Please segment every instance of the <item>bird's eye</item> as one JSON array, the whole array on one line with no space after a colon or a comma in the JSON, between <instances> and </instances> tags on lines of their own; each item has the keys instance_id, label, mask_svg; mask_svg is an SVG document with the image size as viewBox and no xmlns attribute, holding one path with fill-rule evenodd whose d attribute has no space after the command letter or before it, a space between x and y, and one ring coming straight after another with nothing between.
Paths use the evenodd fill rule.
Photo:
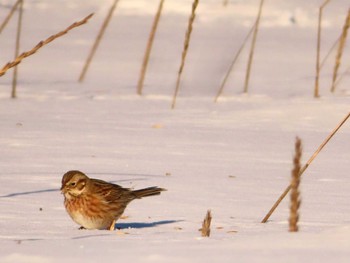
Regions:
<instances>
[{"instance_id":1,"label":"bird's eye","mask_svg":"<svg viewBox=\"0 0 350 263\"><path fill-rule=\"evenodd\" d=\"M71 186L73 187L76 186L76 182L71 182L70 185Z\"/></svg>"}]
</instances>

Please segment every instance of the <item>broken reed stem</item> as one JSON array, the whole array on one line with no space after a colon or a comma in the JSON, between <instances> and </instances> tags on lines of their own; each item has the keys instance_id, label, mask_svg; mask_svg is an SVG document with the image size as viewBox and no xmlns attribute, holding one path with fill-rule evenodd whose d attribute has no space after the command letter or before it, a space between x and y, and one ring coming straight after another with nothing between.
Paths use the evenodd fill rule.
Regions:
<instances>
[{"instance_id":1,"label":"broken reed stem","mask_svg":"<svg viewBox=\"0 0 350 263\"><path fill-rule=\"evenodd\" d=\"M18 10L18 19L17 30L16 39L15 54L14 58L18 57L20 48L20 41L22 26L23 5L23 0L20 0ZM11 98L16 98L17 94L16 95L17 86L18 70L18 66L15 66L14 69L13 74L12 85Z\"/></svg>"},{"instance_id":2,"label":"broken reed stem","mask_svg":"<svg viewBox=\"0 0 350 263\"><path fill-rule=\"evenodd\" d=\"M259 9L256 21L253 35L250 52L249 55L247 67L245 80L244 89L244 93L247 93L248 91L249 82L250 78L251 67L254 55L255 48L256 44L256 42L259 26L261 16L262 12L263 4L264 4L264 0L261 0L260 3Z\"/></svg>"},{"instance_id":3,"label":"broken reed stem","mask_svg":"<svg viewBox=\"0 0 350 263\"><path fill-rule=\"evenodd\" d=\"M299 187L300 182L300 178L299 176L301 168L302 145L300 138L299 140L298 136L296 139L295 146L295 154L293 160L293 164L294 166L292 172L291 186L290 201L290 208L289 227L289 231L292 232L297 232L298 230L299 213L300 203L301 205Z\"/></svg>"},{"instance_id":4,"label":"broken reed stem","mask_svg":"<svg viewBox=\"0 0 350 263\"><path fill-rule=\"evenodd\" d=\"M22 0L17 0L15 4L12 7L9 13L4 20L0 27L0 34L1 34L3 30L6 26L12 17L15 11L16 11L19 4Z\"/></svg>"},{"instance_id":5,"label":"broken reed stem","mask_svg":"<svg viewBox=\"0 0 350 263\"><path fill-rule=\"evenodd\" d=\"M196 14L195 12L199 2L199 0L194 0L193 4L192 5L192 9L191 14L189 18L188 27L186 32L185 37L184 45L181 59L181 63L178 72L177 80L171 108L174 109L176 104L176 100L180 85L181 77L185 63L187 53L189 46L191 35Z\"/></svg>"},{"instance_id":6,"label":"broken reed stem","mask_svg":"<svg viewBox=\"0 0 350 263\"><path fill-rule=\"evenodd\" d=\"M338 72L341 62L342 56L346 41L347 35L348 30L350 26L350 10L349 8L348 12L343 28L342 33L340 38L336 56L334 68L333 73L332 83L331 92L334 92L336 87L336 81L338 76Z\"/></svg>"},{"instance_id":7,"label":"broken reed stem","mask_svg":"<svg viewBox=\"0 0 350 263\"><path fill-rule=\"evenodd\" d=\"M115 9L117 4L119 0L115 0L111 7L110 8L97 36L93 45L88 56L81 73L79 77L79 82L83 82L84 79L90 65L98 47L104 35L106 28L107 28Z\"/></svg>"},{"instance_id":8,"label":"broken reed stem","mask_svg":"<svg viewBox=\"0 0 350 263\"><path fill-rule=\"evenodd\" d=\"M212 218L211 211L212 210L208 210L205 217L203 222L202 224L201 233L202 237L209 237L210 235L210 227Z\"/></svg>"},{"instance_id":9,"label":"broken reed stem","mask_svg":"<svg viewBox=\"0 0 350 263\"><path fill-rule=\"evenodd\" d=\"M325 7L330 1L331 0L326 0L319 8L318 25L317 38L317 42L316 61L316 73L315 80L314 93L314 97L317 98L319 97L319 78L321 66L320 65L320 58L321 40L321 36L322 22L322 18L323 10Z\"/></svg>"},{"instance_id":10,"label":"broken reed stem","mask_svg":"<svg viewBox=\"0 0 350 263\"><path fill-rule=\"evenodd\" d=\"M149 37L142 65L139 79L137 89L137 94L142 95L143 86L146 72L153 43L157 29L161 14L164 2L164 0L160 0L160 1L157 12L154 19L151 31Z\"/></svg>"},{"instance_id":11,"label":"broken reed stem","mask_svg":"<svg viewBox=\"0 0 350 263\"><path fill-rule=\"evenodd\" d=\"M300 171L299 176L300 177L302 176L305 171L320 152L324 147L331 139L341 127L349 118L350 116L350 111L346 116L336 127L328 136L309 159L305 165L304 165ZM291 185L289 185L280 196L278 199L266 215L261 222L262 223L266 223L275 210L291 189Z\"/></svg>"},{"instance_id":12,"label":"broken reed stem","mask_svg":"<svg viewBox=\"0 0 350 263\"><path fill-rule=\"evenodd\" d=\"M256 21L253 26L251 28L249 32L245 38L243 42L235 56L224 78L221 84L217 94L214 100L214 102L217 102L223 91L227 81L233 69L235 64L239 57L246 44L246 43L254 30L256 26Z\"/></svg>"},{"instance_id":13,"label":"broken reed stem","mask_svg":"<svg viewBox=\"0 0 350 263\"><path fill-rule=\"evenodd\" d=\"M82 20L74 23L64 30L56 34L51 36L45 40L40 42L33 48L29 51L23 53L17 57L14 61L10 62L9 62L1 69L0 70L0 76L3 76L10 68L14 67L20 63L25 58L32 55L38 51L39 49L48 44L54 40L66 34L71 30L84 24L94 15L90 14Z\"/></svg>"}]
</instances>

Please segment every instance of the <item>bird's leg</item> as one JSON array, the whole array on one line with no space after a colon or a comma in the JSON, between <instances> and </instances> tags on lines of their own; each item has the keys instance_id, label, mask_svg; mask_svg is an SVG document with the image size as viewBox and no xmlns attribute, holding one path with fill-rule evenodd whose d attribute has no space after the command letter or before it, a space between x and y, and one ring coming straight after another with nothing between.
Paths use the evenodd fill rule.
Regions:
<instances>
[{"instance_id":1,"label":"bird's leg","mask_svg":"<svg viewBox=\"0 0 350 263\"><path fill-rule=\"evenodd\" d=\"M115 226L116 220L113 220L112 223L109 228L110 231L114 231L115 230Z\"/></svg>"},{"instance_id":2,"label":"bird's leg","mask_svg":"<svg viewBox=\"0 0 350 263\"><path fill-rule=\"evenodd\" d=\"M85 230L86 228L82 226L77 229L81 230Z\"/></svg>"}]
</instances>

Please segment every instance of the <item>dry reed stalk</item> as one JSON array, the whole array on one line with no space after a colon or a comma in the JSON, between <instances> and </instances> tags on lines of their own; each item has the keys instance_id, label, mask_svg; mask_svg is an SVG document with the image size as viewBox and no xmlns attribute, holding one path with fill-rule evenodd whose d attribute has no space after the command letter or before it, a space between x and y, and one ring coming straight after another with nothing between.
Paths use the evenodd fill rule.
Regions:
<instances>
[{"instance_id":1,"label":"dry reed stalk","mask_svg":"<svg viewBox=\"0 0 350 263\"><path fill-rule=\"evenodd\" d=\"M248 92L248 88L250 77L251 67L254 55L255 48L256 44L256 42L259 26L260 21L261 17L264 0L261 0L257 17L255 24L251 47L249 55L246 73L244 88L244 93L246 93Z\"/></svg>"},{"instance_id":2,"label":"dry reed stalk","mask_svg":"<svg viewBox=\"0 0 350 263\"><path fill-rule=\"evenodd\" d=\"M147 45L142 65L139 79L137 89L137 94L142 95L143 86L146 72L153 43L157 29L161 14L164 2L164 0L160 0L160 1L157 12L154 19L152 27L147 44Z\"/></svg>"},{"instance_id":3,"label":"dry reed stalk","mask_svg":"<svg viewBox=\"0 0 350 263\"><path fill-rule=\"evenodd\" d=\"M20 4L21 0L17 0L17 1L12 7L9 13L4 20L0 27L0 34L1 34L3 30L6 26L12 17L14 13L17 9L18 5Z\"/></svg>"},{"instance_id":4,"label":"dry reed stalk","mask_svg":"<svg viewBox=\"0 0 350 263\"><path fill-rule=\"evenodd\" d=\"M239 49L234 58L223 80L221 84L217 94L215 97L214 102L217 102L223 91L227 81L233 69L235 64L239 57L249 38L254 30L256 26L256 21L248 33Z\"/></svg>"},{"instance_id":5,"label":"dry reed stalk","mask_svg":"<svg viewBox=\"0 0 350 263\"><path fill-rule=\"evenodd\" d=\"M315 78L314 95L315 98L319 97L319 78L321 66L320 65L320 56L321 42L321 38L322 20L323 10L325 7L330 1L331 0L327 0L323 2L323 3L319 8L318 25L317 38L317 42L316 61L316 74Z\"/></svg>"},{"instance_id":6,"label":"dry reed stalk","mask_svg":"<svg viewBox=\"0 0 350 263\"><path fill-rule=\"evenodd\" d=\"M20 63L25 58L32 55L38 51L39 49L48 44L54 40L66 34L71 30L84 24L94 15L90 14L82 20L74 23L64 30L56 34L51 36L45 40L40 42L33 48L30 51L24 52L22 54L15 58L15 60L11 62L9 62L1 69L0 70L0 76L3 76L10 68L14 67Z\"/></svg>"},{"instance_id":7,"label":"dry reed stalk","mask_svg":"<svg viewBox=\"0 0 350 263\"><path fill-rule=\"evenodd\" d=\"M350 10L349 8L348 12L343 28L342 33L340 38L337 52L333 74L332 83L331 92L334 92L336 87L336 79L337 81L338 72L341 62L342 56L346 41L347 35L348 30L350 26Z\"/></svg>"},{"instance_id":8,"label":"dry reed stalk","mask_svg":"<svg viewBox=\"0 0 350 263\"><path fill-rule=\"evenodd\" d=\"M331 139L341 127L349 118L350 116L350 111L346 116L336 127L327 137L309 159L305 165L304 165L300 171L299 176L300 177L302 176L305 171L320 152ZM261 222L262 223L266 223L275 210L291 189L291 185L290 184L280 196L266 215Z\"/></svg>"},{"instance_id":9,"label":"dry reed stalk","mask_svg":"<svg viewBox=\"0 0 350 263\"><path fill-rule=\"evenodd\" d=\"M350 66L346 68L346 70L341 73L337 79L335 83L335 87L337 87L343 78L346 74L350 73Z\"/></svg>"},{"instance_id":10,"label":"dry reed stalk","mask_svg":"<svg viewBox=\"0 0 350 263\"><path fill-rule=\"evenodd\" d=\"M111 7L110 8L98 34L92 47L85 63L81 73L79 77L79 82L83 82L84 79L92 60L101 41L104 35L106 28L107 28L119 0L115 0Z\"/></svg>"},{"instance_id":11,"label":"dry reed stalk","mask_svg":"<svg viewBox=\"0 0 350 263\"><path fill-rule=\"evenodd\" d=\"M341 36L342 35L340 35L333 44L329 50L326 55L323 59L320 64L320 70L322 69L325 63L333 51L336 47L340 40Z\"/></svg>"},{"instance_id":12,"label":"dry reed stalk","mask_svg":"<svg viewBox=\"0 0 350 263\"><path fill-rule=\"evenodd\" d=\"M199 2L199 0L194 0L193 4L192 5L192 9L191 14L189 18L188 27L186 32L185 37L184 45L182 55L180 67L179 67L177 80L171 108L173 109L175 108L177 95L179 90L181 77L185 63L187 53L189 46L191 35L196 14L195 12Z\"/></svg>"},{"instance_id":13,"label":"dry reed stalk","mask_svg":"<svg viewBox=\"0 0 350 263\"><path fill-rule=\"evenodd\" d=\"M294 166L292 172L291 187L290 202L291 202L290 207L289 228L290 233L291 232L297 232L298 230L299 210L301 202L300 199L299 185L300 183L300 176L299 176L301 168L302 144L300 138L299 140L298 136L296 139L295 146L295 154L293 160L293 161Z\"/></svg>"},{"instance_id":14,"label":"dry reed stalk","mask_svg":"<svg viewBox=\"0 0 350 263\"><path fill-rule=\"evenodd\" d=\"M14 55L15 58L18 57L20 48L20 41L22 26L23 5L23 0L20 0L18 8L18 13L19 11L18 17L17 32L16 37L15 56ZM14 69L13 73L12 86L11 96L12 98L16 98L18 72L18 66L15 66Z\"/></svg>"},{"instance_id":15,"label":"dry reed stalk","mask_svg":"<svg viewBox=\"0 0 350 263\"><path fill-rule=\"evenodd\" d=\"M202 224L201 233L202 237L209 237L210 235L210 228L212 217L211 212L212 211L208 210L205 217L203 222Z\"/></svg>"}]
</instances>

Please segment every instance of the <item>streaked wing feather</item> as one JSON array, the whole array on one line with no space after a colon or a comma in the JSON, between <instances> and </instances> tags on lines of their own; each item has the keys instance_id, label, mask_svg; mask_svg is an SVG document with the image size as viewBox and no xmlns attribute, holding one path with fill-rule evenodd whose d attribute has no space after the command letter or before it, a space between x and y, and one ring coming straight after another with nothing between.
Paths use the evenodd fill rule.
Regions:
<instances>
[{"instance_id":1,"label":"streaked wing feather","mask_svg":"<svg viewBox=\"0 0 350 263\"><path fill-rule=\"evenodd\" d=\"M97 179L91 179L95 187L94 188L96 194L99 195L108 202L129 202L133 199L135 198L131 191L127 188L124 188L116 184L109 183L105 181Z\"/></svg>"}]
</instances>

